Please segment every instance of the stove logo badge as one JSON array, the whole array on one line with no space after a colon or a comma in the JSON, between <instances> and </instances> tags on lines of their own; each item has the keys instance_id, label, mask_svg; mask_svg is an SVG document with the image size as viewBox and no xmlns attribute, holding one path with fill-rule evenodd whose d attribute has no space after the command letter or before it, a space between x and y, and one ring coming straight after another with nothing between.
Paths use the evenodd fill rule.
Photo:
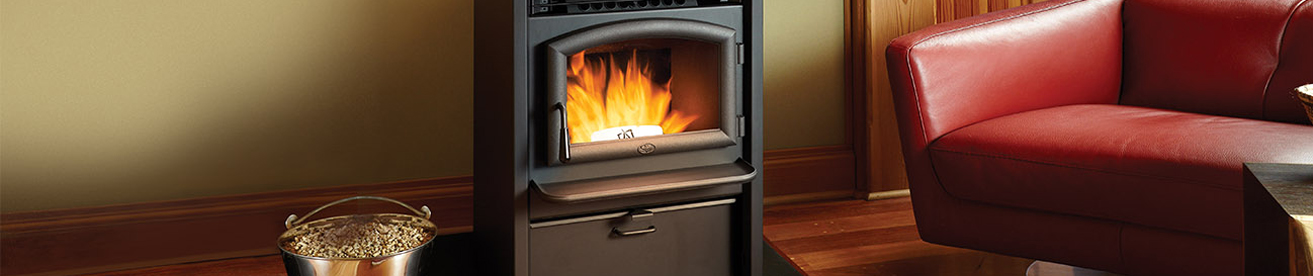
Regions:
<instances>
[{"instance_id":1,"label":"stove logo badge","mask_svg":"<svg viewBox=\"0 0 1313 276\"><path fill-rule=\"evenodd\" d=\"M637 148L637 150L640 154L645 155L649 154L655 151L656 150L656 146L650 143L645 143Z\"/></svg>"}]
</instances>

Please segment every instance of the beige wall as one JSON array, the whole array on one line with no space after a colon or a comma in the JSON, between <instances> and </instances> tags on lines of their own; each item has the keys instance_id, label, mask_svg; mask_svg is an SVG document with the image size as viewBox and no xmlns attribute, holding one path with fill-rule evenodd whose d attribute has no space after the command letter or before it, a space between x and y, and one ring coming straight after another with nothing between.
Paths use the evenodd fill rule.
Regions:
<instances>
[{"instance_id":1,"label":"beige wall","mask_svg":"<svg viewBox=\"0 0 1313 276\"><path fill-rule=\"evenodd\" d=\"M764 51L765 65L764 76L765 148L770 149L791 148L842 144L844 140L844 110L846 105L844 91L844 0L764 0Z\"/></svg>"},{"instance_id":2,"label":"beige wall","mask_svg":"<svg viewBox=\"0 0 1313 276\"><path fill-rule=\"evenodd\" d=\"M470 174L472 119L472 0L373 1L369 0L306 1L36 0L3 0L0 4L0 212L87 206ZM781 148L842 142L841 122L821 122L841 119L842 73L842 31L842 0L816 14L798 15L796 1L768 0L768 28L827 27L827 32L773 31L767 34L767 147ZM808 42L823 45L822 50L802 50Z\"/></svg>"},{"instance_id":3,"label":"beige wall","mask_svg":"<svg viewBox=\"0 0 1313 276\"><path fill-rule=\"evenodd\" d=\"M118 0L94 1L4 0L0 13L0 92L0 152L1 209L11 211L94 205L409 179L470 173L472 87L472 1L294 1L228 0L218 1Z\"/></svg>"}]
</instances>

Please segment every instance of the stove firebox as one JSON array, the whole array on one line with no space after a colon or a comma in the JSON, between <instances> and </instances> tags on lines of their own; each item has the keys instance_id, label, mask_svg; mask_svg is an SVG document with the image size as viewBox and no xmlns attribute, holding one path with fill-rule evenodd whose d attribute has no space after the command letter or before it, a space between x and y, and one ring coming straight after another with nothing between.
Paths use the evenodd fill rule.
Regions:
<instances>
[{"instance_id":1,"label":"stove firebox","mask_svg":"<svg viewBox=\"0 0 1313 276\"><path fill-rule=\"evenodd\" d=\"M475 231L480 275L760 275L761 243L761 13L760 0L476 0L475 113Z\"/></svg>"},{"instance_id":2,"label":"stove firebox","mask_svg":"<svg viewBox=\"0 0 1313 276\"><path fill-rule=\"evenodd\" d=\"M550 164L596 161L672 152L678 152L735 145L742 128L738 123L736 70L739 50L734 29L709 23L674 19L640 19L596 26L557 38L545 45L546 62L543 67L547 110L558 116L547 116L547 128L559 130L548 134L548 152Z\"/></svg>"}]
</instances>

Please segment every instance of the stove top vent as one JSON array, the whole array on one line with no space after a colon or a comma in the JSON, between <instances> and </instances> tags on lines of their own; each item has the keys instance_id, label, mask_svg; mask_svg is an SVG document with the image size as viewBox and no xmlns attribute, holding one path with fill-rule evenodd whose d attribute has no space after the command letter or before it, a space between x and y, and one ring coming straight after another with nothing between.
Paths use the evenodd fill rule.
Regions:
<instances>
[{"instance_id":1,"label":"stove top vent","mask_svg":"<svg viewBox=\"0 0 1313 276\"><path fill-rule=\"evenodd\" d=\"M668 9L735 4L739 4L742 0L530 0L530 12L531 16L542 16L575 14L598 13L626 11Z\"/></svg>"}]
</instances>

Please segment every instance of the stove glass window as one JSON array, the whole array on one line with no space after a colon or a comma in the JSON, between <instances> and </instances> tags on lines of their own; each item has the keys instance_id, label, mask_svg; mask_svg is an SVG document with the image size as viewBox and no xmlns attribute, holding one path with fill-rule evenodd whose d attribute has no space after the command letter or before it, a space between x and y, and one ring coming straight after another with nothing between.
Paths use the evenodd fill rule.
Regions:
<instances>
[{"instance_id":1,"label":"stove glass window","mask_svg":"<svg viewBox=\"0 0 1313 276\"><path fill-rule=\"evenodd\" d=\"M721 50L716 44L682 39L643 39L601 45L569 55L567 70L566 105L570 144L574 144L628 139L717 129L721 127Z\"/></svg>"}]
</instances>

